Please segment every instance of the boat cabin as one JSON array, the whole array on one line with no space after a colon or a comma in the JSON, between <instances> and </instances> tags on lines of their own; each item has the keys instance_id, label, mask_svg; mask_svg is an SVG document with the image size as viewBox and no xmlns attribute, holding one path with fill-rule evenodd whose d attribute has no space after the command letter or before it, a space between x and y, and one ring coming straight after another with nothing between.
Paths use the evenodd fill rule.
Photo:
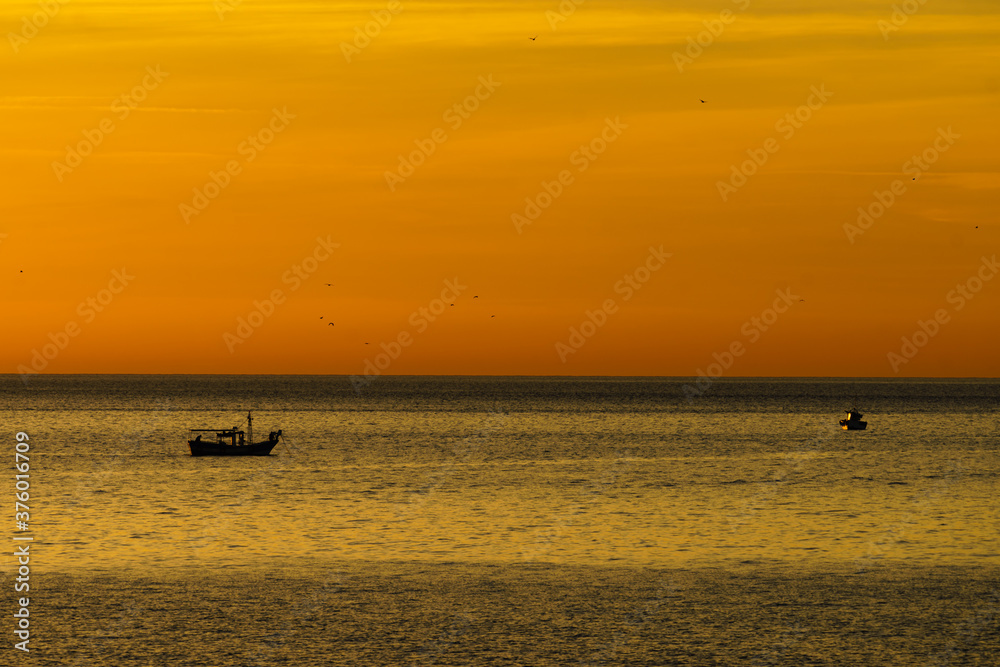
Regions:
<instances>
[{"instance_id":1,"label":"boat cabin","mask_svg":"<svg viewBox=\"0 0 1000 667\"><path fill-rule=\"evenodd\" d=\"M242 446L246 444L245 431L233 429L191 429L192 432L211 432L216 434L217 438L217 444L222 445ZM200 441L202 436L198 435L196 440Z\"/></svg>"},{"instance_id":2,"label":"boat cabin","mask_svg":"<svg viewBox=\"0 0 1000 667\"><path fill-rule=\"evenodd\" d=\"M867 422L862 420L863 415L855 409L846 411L848 418L840 420L840 424L844 430L865 430L867 426Z\"/></svg>"}]
</instances>

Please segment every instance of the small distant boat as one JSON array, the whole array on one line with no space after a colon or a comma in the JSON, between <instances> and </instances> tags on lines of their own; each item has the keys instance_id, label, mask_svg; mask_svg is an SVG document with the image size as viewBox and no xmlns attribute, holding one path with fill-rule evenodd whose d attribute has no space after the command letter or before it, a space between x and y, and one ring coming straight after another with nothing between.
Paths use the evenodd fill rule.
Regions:
<instances>
[{"instance_id":1,"label":"small distant boat","mask_svg":"<svg viewBox=\"0 0 1000 667\"><path fill-rule=\"evenodd\" d=\"M867 426L867 422L862 420L863 415L855 409L846 411L849 418L840 420L840 424L844 430L864 430Z\"/></svg>"},{"instance_id":2,"label":"small distant boat","mask_svg":"<svg viewBox=\"0 0 1000 667\"><path fill-rule=\"evenodd\" d=\"M200 434L194 439L188 441L192 456L268 456L277 443L282 434L281 430L270 432L268 440L253 443L252 434L252 415L248 411L247 422L247 433L237 427L217 429L191 429L192 433L203 433L208 432L215 433L216 441L204 440Z\"/></svg>"}]
</instances>

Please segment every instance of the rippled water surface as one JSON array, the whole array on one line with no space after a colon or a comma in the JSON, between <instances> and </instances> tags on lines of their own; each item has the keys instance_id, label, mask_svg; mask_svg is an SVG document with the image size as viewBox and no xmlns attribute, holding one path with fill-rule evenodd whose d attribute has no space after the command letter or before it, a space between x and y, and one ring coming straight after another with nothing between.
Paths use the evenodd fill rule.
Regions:
<instances>
[{"instance_id":1,"label":"rippled water surface","mask_svg":"<svg viewBox=\"0 0 1000 667\"><path fill-rule=\"evenodd\" d=\"M11 453L16 430L30 434L33 558L36 664L693 664L997 664L1000 557L997 418L1000 381L718 380L689 402L679 379L380 378L358 396L343 377L39 376L27 383L3 375L0 396ZM252 408L257 439L281 427L287 440L267 458L192 458L187 450L188 428L236 426ZM870 425L865 432L842 432L835 423L855 401ZM5 556L5 589L12 589L13 559ZM202 647L186 654L177 643Z\"/></svg>"}]
</instances>

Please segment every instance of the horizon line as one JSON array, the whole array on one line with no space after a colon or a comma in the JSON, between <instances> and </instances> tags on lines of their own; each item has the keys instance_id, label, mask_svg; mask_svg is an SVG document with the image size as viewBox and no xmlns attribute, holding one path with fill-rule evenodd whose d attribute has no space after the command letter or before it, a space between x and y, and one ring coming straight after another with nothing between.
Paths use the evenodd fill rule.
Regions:
<instances>
[{"instance_id":1,"label":"horizon line","mask_svg":"<svg viewBox=\"0 0 1000 667\"><path fill-rule=\"evenodd\" d=\"M88 373L30 373L30 377L122 376L171 376L212 377L235 376L258 377L335 377L350 378L355 377L388 378L520 378L579 379L625 378L632 379L674 379L679 380L708 378L713 382L728 380L772 380L809 379L866 380L999 380L994 376L837 376L749 376L733 375L716 377L693 375L542 375L502 374L382 374L375 376L359 376L355 374L311 373L109 373L90 372ZM24 377L24 373L0 373L0 378L10 377L15 378Z\"/></svg>"}]
</instances>

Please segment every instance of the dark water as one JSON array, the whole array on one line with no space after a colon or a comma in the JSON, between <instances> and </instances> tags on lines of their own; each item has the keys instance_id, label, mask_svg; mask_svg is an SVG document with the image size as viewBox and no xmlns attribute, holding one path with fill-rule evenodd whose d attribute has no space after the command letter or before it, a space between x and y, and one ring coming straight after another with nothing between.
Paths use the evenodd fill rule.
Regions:
<instances>
[{"instance_id":1,"label":"dark water","mask_svg":"<svg viewBox=\"0 0 1000 667\"><path fill-rule=\"evenodd\" d=\"M17 430L31 436L32 650L28 657L0 647L23 664L199 665L300 664L575 664L1000 664L1000 510L997 502L999 381L720 380L689 402L678 379L383 378L357 395L345 377L40 376L25 384L14 376L0 376L0 400L11 459ZM186 450L187 428L237 425L252 408L258 435L282 427L288 440L269 458L193 459ZM835 423L856 399L870 426L865 432L842 432ZM5 598L14 609L12 547L3 556ZM4 479L5 498L13 497L13 470Z\"/></svg>"}]
</instances>

